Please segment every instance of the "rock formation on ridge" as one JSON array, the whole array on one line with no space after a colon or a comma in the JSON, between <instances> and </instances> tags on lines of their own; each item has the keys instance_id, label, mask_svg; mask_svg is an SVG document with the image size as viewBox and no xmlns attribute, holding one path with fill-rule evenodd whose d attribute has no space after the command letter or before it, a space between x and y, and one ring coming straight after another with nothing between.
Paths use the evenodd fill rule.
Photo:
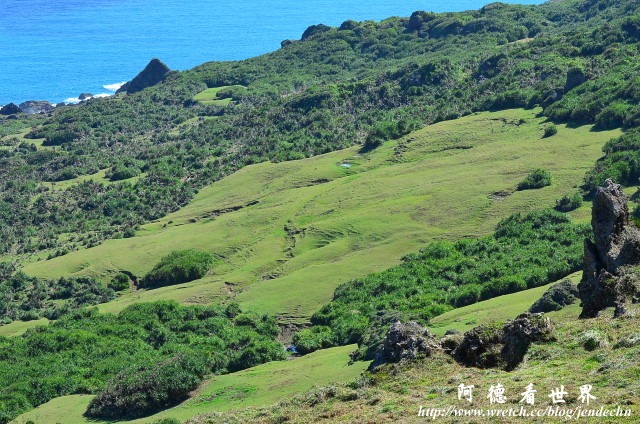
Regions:
<instances>
[{"instance_id":1,"label":"rock formation on ridge","mask_svg":"<svg viewBox=\"0 0 640 424\"><path fill-rule=\"evenodd\" d=\"M596 317L600 311L608 307L615 307L615 317L621 316L627 311L629 303L636 303L640 298L640 230L629 222L627 199L620 186L607 178L604 187L599 187L593 201L592 216L592 226L594 234L594 242L585 239L585 266L581 283L578 286L583 309L580 317L585 318Z\"/></svg>"},{"instance_id":2,"label":"rock formation on ridge","mask_svg":"<svg viewBox=\"0 0 640 424\"><path fill-rule=\"evenodd\" d=\"M9 103L1 108L0 111L0 115L11 115L16 114L22 112L22 111L18 106L13 103Z\"/></svg>"},{"instance_id":3,"label":"rock formation on ridge","mask_svg":"<svg viewBox=\"0 0 640 424\"><path fill-rule=\"evenodd\" d=\"M161 82L167 74L171 71L169 67L158 59L154 58L149 63L134 79L126 83L115 92L120 93L124 92L131 94L138 92L144 89L155 85Z\"/></svg>"},{"instance_id":4,"label":"rock formation on ridge","mask_svg":"<svg viewBox=\"0 0 640 424\"><path fill-rule=\"evenodd\" d=\"M36 101L30 100L32 101L27 101L20 104L19 108L25 113L31 114L44 113L48 112L54 109L54 105L47 101Z\"/></svg>"}]
</instances>

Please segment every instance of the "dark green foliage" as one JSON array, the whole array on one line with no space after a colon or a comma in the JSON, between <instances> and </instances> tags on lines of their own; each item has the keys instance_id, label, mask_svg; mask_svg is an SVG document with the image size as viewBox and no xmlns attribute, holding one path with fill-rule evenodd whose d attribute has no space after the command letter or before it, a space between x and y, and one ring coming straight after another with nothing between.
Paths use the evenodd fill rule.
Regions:
<instances>
[{"instance_id":1,"label":"dark green foliage","mask_svg":"<svg viewBox=\"0 0 640 424\"><path fill-rule=\"evenodd\" d=\"M294 335L293 342L299 352L305 354L321 349L331 347L335 345L335 337L332 331L329 327L321 326L315 326L309 329L302 330Z\"/></svg>"},{"instance_id":2,"label":"dark green foliage","mask_svg":"<svg viewBox=\"0 0 640 424\"><path fill-rule=\"evenodd\" d=\"M153 269L147 273L140 283L140 287L157 287L183 283L195 280L204 277L210 268L213 262L212 256L208 253L196 250L190 249L189 250L177 251L161 259L159 263L155 265Z\"/></svg>"},{"instance_id":3,"label":"dark green foliage","mask_svg":"<svg viewBox=\"0 0 640 424\"><path fill-rule=\"evenodd\" d=\"M182 395L172 389L186 390L184 383L190 387L203 376L202 364L207 363L205 372L221 373L272 360L284 359L285 353L281 345L274 340L279 330L273 317L250 314L241 314L248 318L243 321L230 319L229 314L238 313L224 306L182 306L175 302L164 301L130 306L117 315L99 313L94 309L82 309L63 316L55 323L29 331L22 336L9 338L0 337L0 408L6 418L1 424L27 410L60 396L72 394L95 394L105 390L102 400L116 410L120 407L110 395L116 393L127 393L127 400L138 404L138 412L145 408L155 408L175 401ZM128 392L133 387L138 387L138 394ZM186 362L169 358L187 358Z\"/></svg>"},{"instance_id":4,"label":"dark green foliage","mask_svg":"<svg viewBox=\"0 0 640 424\"><path fill-rule=\"evenodd\" d=\"M129 276L123 273L119 273L114 276L108 286L115 291L120 291L128 289L130 286L129 282L130 282Z\"/></svg>"},{"instance_id":5,"label":"dark green foliage","mask_svg":"<svg viewBox=\"0 0 640 424\"><path fill-rule=\"evenodd\" d=\"M540 299L539 299L530 307L529 311L535 313L556 311L575 302L579 296L578 288L569 280L565 280L554 285L547 290Z\"/></svg>"},{"instance_id":6,"label":"dark green foliage","mask_svg":"<svg viewBox=\"0 0 640 424\"><path fill-rule=\"evenodd\" d=\"M606 179L610 178L616 182L626 185L634 185L638 183L640 176L640 131L634 129L617 138L613 139L606 143L603 149L605 156L598 161L593 169L588 172L585 181L586 186L591 189L603 185Z\"/></svg>"},{"instance_id":7,"label":"dark green foliage","mask_svg":"<svg viewBox=\"0 0 640 424\"><path fill-rule=\"evenodd\" d=\"M5 324L17 320L25 321L38 319L44 317L51 319L55 319L72 310L86 306L107 302L115 297L114 291L92 278L86 277L67 278L63 277L58 280L50 280L27 276L21 271L0 282L0 323Z\"/></svg>"},{"instance_id":8,"label":"dark green foliage","mask_svg":"<svg viewBox=\"0 0 640 424\"><path fill-rule=\"evenodd\" d=\"M98 418L135 418L148 415L174 405L186 399L189 393L197 388L202 379L208 370L207 355L203 352L185 352L152 365L144 365L137 368L124 371L106 383L106 387L91 400L86 412L86 416Z\"/></svg>"},{"instance_id":9,"label":"dark green foliage","mask_svg":"<svg viewBox=\"0 0 640 424\"><path fill-rule=\"evenodd\" d=\"M566 195L556 200L556 204L555 209L561 212L568 212L576 209L582 206L583 202L583 197L578 191L570 195Z\"/></svg>"},{"instance_id":10,"label":"dark green foliage","mask_svg":"<svg viewBox=\"0 0 640 424\"><path fill-rule=\"evenodd\" d=\"M567 215L549 209L525 215L515 215L499 223L493 236L455 242L436 242L425 247L420 253L407 256L401 265L342 285L336 289L333 301L325 306L312 317L312 324L331 327L339 344L360 342L359 358L370 358L380 337L370 335L363 339L371 322L382 321L392 311L403 315L404 319L414 319L423 322L450 309L467 305L483 300L546 284L582 268L583 239L590 233L587 226L573 224Z\"/></svg>"},{"instance_id":11,"label":"dark green foliage","mask_svg":"<svg viewBox=\"0 0 640 424\"><path fill-rule=\"evenodd\" d=\"M550 125L545 126L544 131L544 137L550 137L556 134L557 134L558 130L556 126L552 124L548 124Z\"/></svg>"},{"instance_id":12,"label":"dark green foliage","mask_svg":"<svg viewBox=\"0 0 640 424\"><path fill-rule=\"evenodd\" d=\"M552 181L552 177L550 172L541 169L537 169L527 176L523 181L518 184L518 190L536 189L551 185Z\"/></svg>"}]
</instances>

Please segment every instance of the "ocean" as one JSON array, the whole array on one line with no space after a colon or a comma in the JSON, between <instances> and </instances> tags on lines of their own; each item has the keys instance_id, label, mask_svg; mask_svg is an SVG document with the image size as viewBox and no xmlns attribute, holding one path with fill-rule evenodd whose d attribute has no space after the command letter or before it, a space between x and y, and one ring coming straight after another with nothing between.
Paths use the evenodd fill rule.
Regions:
<instances>
[{"instance_id":1,"label":"ocean","mask_svg":"<svg viewBox=\"0 0 640 424\"><path fill-rule=\"evenodd\" d=\"M18 103L28 100L47 100L55 103L63 101L72 102L83 92L99 95L111 95L120 83L132 79L153 57L157 57L173 69L185 70L208 61L239 60L277 50L284 39L298 39L309 25L321 23L336 26L347 19L362 20L378 20L393 16L409 16L413 11L422 10L437 12L477 9L486 4L488 0L415 1L367 0L310 0L306 1L266 0L261 1L195 0L1 0L0 23L0 37L3 45L0 49L0 105L11 102ZM539 4L541 0L516 0L512 3Z\"/></svg>"}]
</instances>

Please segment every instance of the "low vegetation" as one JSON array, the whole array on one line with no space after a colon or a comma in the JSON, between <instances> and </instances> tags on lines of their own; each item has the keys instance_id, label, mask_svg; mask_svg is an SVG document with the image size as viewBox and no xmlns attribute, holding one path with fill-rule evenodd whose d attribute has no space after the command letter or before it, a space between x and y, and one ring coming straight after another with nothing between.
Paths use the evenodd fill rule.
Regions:
<instances>
[{"instance_id":1,"label":"low vegetation","mask_svg":"<svg viewBox=\"0 0 640 424\"><path fill-rule=\"evenodd\" d=\"M51 280L29 276L22 272L17 272L4 281L0 280L0 324L7 324L15 320L20 320L24 321L37 320L41 318L56 319L68 312L83 307L107 302L115 298L114 291L91 277L78 277L72 278L62 277L57 280Z\"/></svg>"},{"instance_id":2,"label":"low vegetation","mask_svg":"<svg viewBox=\"0 0 640 424\"><path fill-rule=\"evenodd\" d=\"M518 184L518 190L536 189L545 187L551 185L552 181L552 177L550 172L542 169L537 169L528 175L523 181Z\"/></svg>"},{"instance_id":3,"label":"low vegetation","mask_svg":"<svg viewBox=\"0 0 640 424\"><path fill-rule=\"evenodd\" d=\"M0 423L6 423L20 414L59 396L74 394L101 394L89 409L89 414L112 417L121 417L151 412L182 399L187 390L196 386L206 373L219 373L242 369L285 357L284 348L274 341L278 331L274 318L241 312L237 305L219 306L181 306L175 302L157 302L132 305L117 315L99 313L94 309L85 309L67 314L51 325L30 330L20 337L0 337L2 357L0 377Z\"/></svg>"},{"instance_id":4,"label":"low vegetation","mask_svg":"<svg viewBox=\"0 0 640 424\"><path fill-rule=\"evenodd\" d=\"M159 263L154 266L154 268L145 275L140 284L141 287L150 288L183 283L195 280L204 277L209 270L213 262L212 256L208 253L192 249L187 250L176 251L161 259Z\"/></svg>"},{"instance_id":5,"label":"low vegetation","mask_svg":"<svg viewBox=\"0 0 640 424\"><path fill-rule=\"evenodd\" d=\"M555 209L562 212L569 212L578 208L582 206L583 202L583 197L581 193L577 192L570 195L566 195L556 200L556 204Z\"/></svg>"}]
</instances>

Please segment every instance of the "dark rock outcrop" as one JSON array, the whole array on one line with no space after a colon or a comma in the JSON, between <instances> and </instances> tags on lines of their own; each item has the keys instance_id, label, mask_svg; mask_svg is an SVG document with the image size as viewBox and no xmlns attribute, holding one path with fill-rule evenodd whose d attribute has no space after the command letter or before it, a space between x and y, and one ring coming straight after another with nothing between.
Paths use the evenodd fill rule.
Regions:
<instances>
[{"instance_id":1,"label":"dark rock outcrop","mask_svg":"<svg viewBox=\"0 0 640 424\"><path fill-rule=\"evenodd\" d=\"M471 366L481 368L492 368L496 367L512 369L520 363L532 342L551 340L555 328L551 320L542 314L524 313L503 325L496 324L492 325L482 325L467 331L459 345L453 350L452 355L458 362L466 366Z\"/></svg>"},{"instance_id":2,"label":"dark rock outcrop","mask_svg":"<svg viewBox=\"0 0 640 424\"><path fill-rule=\"evenodd\" d=\"M384 340L382 348L378 351L369 369L374 370L383 364L400 362L402 360L410 360L415 359L419 356L429 356L435 350L439 350L440 347L436 340L434 335L427 329L414 322L402 323L398 320L390 327Z\"/></svg>"},{"instance_id":3,"label":"dark rock outcrop","mask_svg":"<svg viewBox=\"0 0 640 424\"><path fill-rule=\"evenodd\" d=\"M292 44L298 40L285 39L287 40L285 40L281 41L281 48L283 48L287 46Z\"/></svg>"},{"instance_id":4,"label":"dark rock outcrop","mask_svg":"<svg viewBox=\"0 0 640 424\"><path fill-rule=\"evenodd\" d=\"M323 24L319 24L317 25L312 25L307 28L303 33L301 39L303 41L317 34L331 30L331 27L328 26Z\"/></svg>"},{"instance_id":5,"label":"dark rock outcrop","mask_svg":"<svg viewBox=\"0 0 640 424\"><path fill-rule=\"evenodd\" d=\"M81 93L78 98L78 99L82 101L83 100L91 99L93 96L93 94L87 93Z\"/></svg>"},{"instance_id":6,"label":"dark rock outcrop","mask_svg":"<svg viewBox=\"0 0 640 424\"><path fill-rule=\"evenodd\" d=\"M120 93L124 92L131 94L138 92L144 89L155 85L161 82L167 74L171 71L169 67L158 59L154 58L149 63L133 80L124 84L116 93Z\"/></svg>"},{"instance_id":7,"label":"dark rock outcrop","mask_svg":"<svg viewBox=\"0 0 640 424\"><path fill-rule=\"evenodd\" d=\"M583 309L580 318L596 317L602 309L615 306L615 317L621 316L626 312L629 304L640 301L640 230L629 222L629 215L626 196L619 185L608 179L603 187L598 188L593 202L592 215L592 225L595 241L585 240L585 264L582 280L578 287Z\"/></svg>"},{"instance_id":8,"label":"dark rock outcrop","mask_svg":"<svg viewBox=\"0 0 640 424\"><path fill-rule=\"evenodd\" d=\"M0 111L0 115L11 115L19 113L23 112L22 111L18 106L13 103L9 103L1 108Z\"/></svg>"},{"instance_id":9,"label":"dark rock outcrop","mask_svg":"<svg viewBox=\"0 0 640 424\"><path fill-rule=\"evenodd\" d=\"M566 279L561 282L553 285L544 293L542 297L535 302L529 309L529 312L535 313L556 311L575 302L579 295L578 288L570 280Z\"/></svg>"},{"instance_id":10,"label":"dark rock outcrop","mask_svg":"<svg viewBox=\"0 0 640 424\"><path fill-rule=\"evenodd\" d=\"M25 113L31 114L44 113L48 112L54 109L54 105L47 101L27 101L20 104L19 108Z\"/></svg>"}]
</instances>

